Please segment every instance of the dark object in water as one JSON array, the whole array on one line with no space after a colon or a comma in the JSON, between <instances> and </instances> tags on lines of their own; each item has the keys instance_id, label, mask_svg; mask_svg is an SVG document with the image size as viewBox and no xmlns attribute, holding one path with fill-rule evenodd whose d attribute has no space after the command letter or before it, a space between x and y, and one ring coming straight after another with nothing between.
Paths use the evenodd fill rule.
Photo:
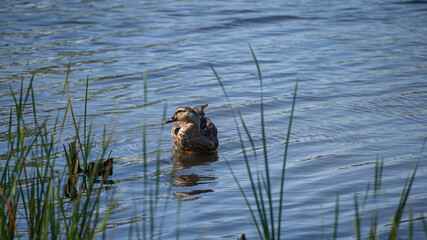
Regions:
<instances>
[{"instance_id":1,"label":"dark object in water","mask_svg":"<svg viewBox=\"0 0 427 240\"><path fill-rule=\"evenodd\" d=\"M73 142L68 143L68 153L65 145L63 145L65 156L66 154L67 163L69 167L69 173L66 184L65 184L63 193L65 197L70 197L68 198L74 199L77 195L77 191L78 173L82 172L79 161L78 156L79 151L78 150L75 145L75 141L71 141Z\"/></svg>"},{"instance_id":2,"label":"dark object in water","mask_svg":"<svg viewBox=\"0 0 427 240\"><path fill-rule=\"evenodd\" d=\"M91 174L92 173L97 169L96 174L98 176L103 176L104 178L107 176L111 176L113 173L113 158L109 158L105 160L104 160L101 162L100 160L88 163L85 173L87 175Z\"/></svg>"},{"instance_id":3,"label":"dark object in water","mask_svg":"<svg viewBox=\"0 0 427 240\"><path fill-rule=\"evenodd\" d=\"M239 240L247 240L244 233L242 233L240 237L241 238L236 239Z\"/></svg>"},{"instance_id":4,"label":"dark object in water","mask_svg":"<svg viewBox=\"0 0 427 240\"><path fill-rule=\"evenodd\" d=\"M72 142L68 143L68 153L64 144L63 146L65 155L66 155L68 166L69 166L70 174L72 173L74 174L81 173L82 171L79 161L78 154L79 154L79 150L77 149L74 141L70 141Z\"/></svg>"},{"instance_id":5,"label":"dark object in water","mask_svg":"<svg viewBox=\"0 0 427 240\"><path fill-rule=\"evenodd\" d=\"M101 187L104 184L114 184L113 180L106 180L107 177L113 174L113 158L110 158L111 152L106 160L99 160L92 162L88 163L85 170L83 171L80 164L78 156L79 152L78 148L76 148L75 142L73 141L68 144L68 149L63 145L69 169L69 172L66 184L64 186L64 196L74 200L79 192L85 192L86 188L86 177L89 178L91 174L97 174L94 176L102 176L102 180L95 180L96 183L101 183ZM79 189L77 185L80 177L82 177L83 181ZM84 173L84 176L79 176L79 173Z\"/></svg>"}]
</instances>

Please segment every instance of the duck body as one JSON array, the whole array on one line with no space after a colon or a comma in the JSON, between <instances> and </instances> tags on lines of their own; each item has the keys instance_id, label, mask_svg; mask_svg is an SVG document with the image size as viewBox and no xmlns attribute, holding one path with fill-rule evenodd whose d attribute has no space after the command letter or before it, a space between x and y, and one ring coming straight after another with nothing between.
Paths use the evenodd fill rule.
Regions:
<instances>
[{"instance_id":1,"label":"duck body","mask_svg":"<svg viewBox=\"0 0 427 240\"><path fill-rule=\"evenodd\" d=\"M208 107L208 104L203 105L199 105L193 108L186 106L181 106L176 109L173 117L163 123L173 122L177 121L171 129L171 134L174 144L176 150L198 152L212 152L217 150L219 144L217 136L217 129L211 120L205 117L204 108Z\"/></svg>"}]
</instances>

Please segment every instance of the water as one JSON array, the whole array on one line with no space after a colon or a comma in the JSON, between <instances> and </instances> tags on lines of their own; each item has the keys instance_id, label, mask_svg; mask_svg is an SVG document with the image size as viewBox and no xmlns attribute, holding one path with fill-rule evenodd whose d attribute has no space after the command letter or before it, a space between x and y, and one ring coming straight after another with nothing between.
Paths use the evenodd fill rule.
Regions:
<instances>
[{"instance_id":1,"label":"water","mask_svg":"<svg viewBox=\"0 0 427 240\"><path fill-rule=\"evenodd\" d=\"M194 239L202 236L206 239L236 239L243 231L252 239L257 239L247 208L224 160L228 160L245 190L250 187L231 110L240 109L257 146L262 146L260 120L260 92L257 71L248 46L252 45L258 58L263 76L267 143L274 191L278 192L285 140L295 78L300 78L294 122L289 146L282 234L288 239L317 238L332 238L336 194L340 194L339 238L348 239L355 235L353 195L363 196L368 184L374 180L374 164L378 158L384 159L383 191L379 222L380 237L385 237L393 213L408 175L417 161L422 159L409 200L413 204L414 216L419 217L422 211L427 212L425 188L427 166L421 149L426 136L427 50L427 3L423 1L218 1L212 2L174 1L107 1L17 1L0 3L1 50L0 73L1 148L5 149L9 110L12 100L8 85L17 90L23 77L27 84L31 71L37 66L35 86L39 115L55 117L56 111L66 106L62 92L68 64L71 64L70 85L74 107L78 118L82 116L85 82L89 75L89 118L100 144L104 124L110 130L115 126L111 146L112 156L117 160L112 178L116 183L102 194L110 197L115 191L125 191L111 218L108 231L115 239L139 236L147 214L144 210L148 197L143 194L143 183L156 184L154 175L143 179L143 123L147 124L148 173L154 173L157 164L156 151L160 148L160 182L159 219L164 219L162 234L163 239L175 238L177 228L182 239ZM207 115L217 125L220 141L219 158L213 157L203 162L184 164L171 176L173 147L169 133L170 125L160 127L166 104L168 118L179 105L193 106L208 103ZM208 64L212 63L222 78L233 105L228 104ZM74 130L69 117L59 144L70 141ZM422 223L420 218L413 223L416 240L424 237ZM148 106L144 105L144 70L147 76ZM364 233L369 231L370 214L363 216ZM401 238L407 238L408 223L402 223ZM163 212L163 206L167 202L167 211ZM407 210L403 219L409 219ZM260 149L256 156L263 156Z\"/></svg>"}]
</instances>

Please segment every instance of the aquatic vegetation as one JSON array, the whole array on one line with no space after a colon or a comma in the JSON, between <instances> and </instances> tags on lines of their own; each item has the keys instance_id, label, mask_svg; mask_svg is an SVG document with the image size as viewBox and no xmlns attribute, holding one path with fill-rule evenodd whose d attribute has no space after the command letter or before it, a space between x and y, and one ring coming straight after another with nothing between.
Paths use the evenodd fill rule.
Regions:
<instances>
[{"instance_id":1,"label":"aquatic vegetation","mask_svg":"<svg viewBox=\"0 0 427 240\"><path fill-rule=\"evenodd\" d=\"M8 144L6 151L2 153L1 165L0 192L1 196L0 207L0 239L9 239L25 237L32 239L57 239L61 238L74 239L92 239L96 234L104 231L107 220L112 211L112 206L101 206L100 195L105 183L106 174L99 180L98 176L102 161L87 163L93 140L90 129L86 126L87 106L87 90L89 78L86 83L86 92L83 130L79 128L74 115L68 87L69 69L65 81L64 88L68 94L67 107L63 119L61 119L59 110L53 122L48 118L40 120L38 115L33 86L36 69L34 71L26 89L22 80L19 91L10 90L14 100L14 105L10 107L9 124L7 135ZM76 142L79 147L83 161L83 168L87 172L83 175L78 173L78 163L79 152L74 144L69 144L69 154L66 153L67 164L61 172L57 165L60 150L55 141L55 137L62 133L63 125L67 116L68 108L71 113L75 130ZM102 150L97 159L104 159L111 136L107 139L106 131L104 131ZM114 203L114 196L109 201Z\"/></svg>"},{"instance_id":2,"label":"aquatic vegetation","mask_svg":"<svg viewBox=\"0 0 427 240\"><path fill-rule=\"evenodd\" d=\"M272 240L275 239L282 239L284 230L282 225L282 221L284 212L284 206L286 165L288 158L288 149L298 89L298 76L295 82L288 125L287 127L281 174L279 181L280 186L279 199L275 201L273 197L275 193L273 192L270 174L270 160L268 156L265 127L263 95L263 81L259 63L251 46L249 45L250 50L257 70L260 90L260 119L262 146L257 149L262 149L263 154L260 162L253 139L239 109L232 112L247 172L247 176L250 183L250 190L244 189L239 179L236 175L225 157L223 157L227 162L230 171L247 206L258 235L258 239ZM355 237L358 239L369 235L369 239L379 239L378 232L378 216L380 207L378 196L380 196L383 167L383 162L377 161L375 169L375 178L372 185L374 186L373 201L376 205L376 209L372 209L366 212L373 212L370 223L362 222L358 196L354 195L355 221ZM408 198L418 167L418 163L414 169L412 175L407 180L402 191L401 197L395 211L394 216L390 224L389 235L388 239L395 239L398 235L399 226L402 222L402 216L407 203ZM337 194L335 203L334 226L333 225L332 239L338 239L340 207L340 196ZM222 81L211 63L211 68L230 106L233 106ZM413 211L411 207L409 220L411 225L408 236L413 236ZM424 230L427 237L427 226L423 213L421 218L423 222ZM369 225L369 233L367 234L362 231L362 226ZM366 204L367 199L370 195L368 189L365 194L364 199L364 204ZM245 145L246 138L249 142L250 146L249 151ZM252 156L248 155L252 152ZM249 239L253 238L248 236Z\"/></svg>"},{"instance_id":3,"label":"aquatic vegetation","mask_svg":"<svg viewBox=\"0 0 427 240\"><path fill-rule=\"evenodd\" d=\"M233 116L242 150L247 172L250 182L252 195L255 202L255 209L254 209L247 192L242 187L237 177L230 166L230 170L246 203L260 239L281 239L281 226L283 210L283 201L286 165L289 141L296 99L298 84L298 77L295 83L292 105L286 137L286 142L282 170L280 181L280 199L278 203L274 203L273 198L273 193L270 174L270 167L266 142L265 120L264 116L263 81L259 63L251 46L249 45L252 56L256 66L259 80L260 90L260 122L262 136L263 162L263 173L258 167L254 173L252 164L244 144L243 135L241 132L235 112L233 110ZM251 145L251 149L256 159L256 148L253 140L240 111L237 110L238 118ZM212 64L211 66L213 71L229 104L232 104L221 80Z\"/></svg>"},{"instance_id":4,"label":"aquatic vegetation","mask_svg":"<svg viewBox=\"0 0 427 240\"><path fill-rule=\"evenodd\" d=\"M160 137L157 142L156 161L154 175L150 177L149 169L148 154L147 143L145 111L144 107L144 114L142 132L143 137L142 140L142 147L143 145L142 153L144 161L143 164L143 175L145 179L154 178L154 184L152 184L148 181L143 181L143 196L147 196L148 200L143 202L142 207L143 214L147 215L147 219L142 221L140 227L136 222L130 224L129 233L129 238L133 238L134 233L138 239L161 239L165 224L165 218L169 209L170 200L167 197L161 205L159 199L165 198L161 194L160 190L162 169L160 168L161 150ZM144 105L148 105L148 97L146 72L144 72ZM180 234L179 229L179 209L176 218L177 226L175 231L176 235L176 239L179 239ZM136 219L140 214L134 202L134 210L133 215ZM165 104L163 110L162 119L166 119L167 108L167 104ZM172 184L169 184L166 192L169 196L172 191ZM168 173L172 179L175 173L175 168L172 168ZM161 125L160 130L161 134L164 130L164 125ZM181 208L179 203L177 208ZM178 203L181 202L178 198ZM135 229L136 233L132 230Z\"/></svg>"}]
</instances>

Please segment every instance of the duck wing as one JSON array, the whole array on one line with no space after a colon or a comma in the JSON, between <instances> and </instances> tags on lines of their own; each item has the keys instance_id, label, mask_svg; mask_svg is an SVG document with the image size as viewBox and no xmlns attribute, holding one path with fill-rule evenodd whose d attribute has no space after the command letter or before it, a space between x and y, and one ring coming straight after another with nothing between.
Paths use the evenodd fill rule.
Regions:
<instances>
[{"instance_id":1,"label":"duck wing","mask_svg":"<svg viewBox=\"0 0 427 240\"><path fill-rule=\"evenodd\" d=\"M200 128L205 130L207 122L207 118L203 117L205 116L204 110L208 105L209 104L205 104L203 105L198 105L193 108L194 111L198 114L200 121Z\"/></svg>"},{"instance_id":2,"label":"duck wing","mask_svg":"<svg viewBox=\"0 0 427 240\"><path fill-rule=\"evenodd\" d=\"M201 133L202 137L206 138L208 141L212 143L215 149L217 148L219 143L218 144L217 130L216 126L213 123L209 118L204 118L205 120L205 124L204 128L201 128Z\"/></svg>"},{"instance_id":3,"label":"duck wing","mask_svg":"<svg viewBox=\"0 0 427 240\"><path fill-rule=\"evenodd\" d=\"M205 115L204 110L208 105L209 104L205 104L203 105L198 105L193 108L194 111L198 114L200 119L204 117Z\"/></svg>"}]
</instances>

